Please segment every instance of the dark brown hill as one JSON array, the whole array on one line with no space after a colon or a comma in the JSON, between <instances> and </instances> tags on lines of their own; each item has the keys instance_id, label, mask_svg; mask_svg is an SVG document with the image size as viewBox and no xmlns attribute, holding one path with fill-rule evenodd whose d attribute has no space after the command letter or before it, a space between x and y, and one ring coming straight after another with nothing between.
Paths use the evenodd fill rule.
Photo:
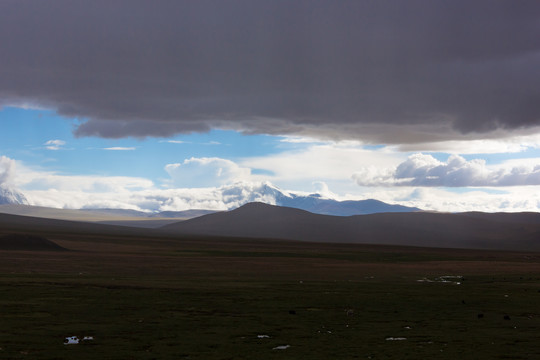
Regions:
<instances>
[{"instance_id":1,"label":"dark brown hill","mask_svg":"<svg viewBox=\"0 0 540 360\"><path fill-rule=\"evenodd\" d=\"M9 234L0 237L0 250L17 250L40 251L62 251L66 249L47 239L36 235L24 234Z\"/></svg>"},{"instance_id":2,"label":"dark brown hill","mask_svg":"<svg viewBox=\"0 0 540 360\"><path fill-rule=\"evenodd\" d=\"M40 235L46 235L52 233L96 235L101 234L135 236L148 233L153 233L149 230L123 226L111 225L87 222L63 220L30 216L13 215L0 213L0 235L15 232L25 232Z\"/></svg>"},{"instance_id":3,"label":"dark brown hill","mask_svg":"<svg viewBox=\"0 0 540 360\"><path fill-rule=\"evenodd\" d=\"M235 210L213 214L165 226L163 230L171 233L182 234L212 235L238 237L283 239L320 242L378 244L458 248L499 249L510 250L540 250L540 214L525 213L522 217L518 214L477 214L471 213L455 214L422 212L400 213L387 213L342 217L313 214L302 210L280 207L259 203L250 203Z\"/></svg>"}]
</instances>

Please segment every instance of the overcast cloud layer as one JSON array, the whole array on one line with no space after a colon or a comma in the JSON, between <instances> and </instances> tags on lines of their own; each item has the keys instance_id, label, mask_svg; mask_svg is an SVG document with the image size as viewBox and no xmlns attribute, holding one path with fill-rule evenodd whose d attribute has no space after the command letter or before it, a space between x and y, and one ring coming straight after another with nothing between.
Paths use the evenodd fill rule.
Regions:
<instances>
[{"instance_id":1,"label":"overcast cloud layer","mask_svg":"<svg viewBox=\"0 0 540 360\"><path fill-rule=\"evenodd\" d=\"M301 1L96 1L39 1L5 0L0 3L0 105L21 105L56 109L60 114L85 120L75 129L76 135L109 137L140 136L170 136L179 132L205 131L212 127L230 128L250 132L362 139L367 141L398 144L502 136L509 130L523 131L540 123L540 1Z\"/></svg>"}]
</instances>

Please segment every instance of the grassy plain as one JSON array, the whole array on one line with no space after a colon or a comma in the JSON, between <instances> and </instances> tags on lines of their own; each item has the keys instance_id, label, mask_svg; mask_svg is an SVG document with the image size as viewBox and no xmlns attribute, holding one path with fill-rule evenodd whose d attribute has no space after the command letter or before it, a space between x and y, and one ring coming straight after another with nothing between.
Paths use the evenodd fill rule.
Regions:
<instances>
[{"instance_id":1,"label":"grassy plain","mask_svg":"<svg viewBox=\"0 0 540 360\"><path fill-rule=\"evenodd\" d=\"M112 235L84 235L71 232L44 235L71 251L55 252L33 251L0 251L0 358L13 359L395 359L539 359L540 352L540 253L530 253L358 245L350 245L216 238L161 238ZM76 345L63 345L64 338L69 336L92 336L93 340ZM442 276L460 276L443 282Z\"/></svg>"}]
</instances>

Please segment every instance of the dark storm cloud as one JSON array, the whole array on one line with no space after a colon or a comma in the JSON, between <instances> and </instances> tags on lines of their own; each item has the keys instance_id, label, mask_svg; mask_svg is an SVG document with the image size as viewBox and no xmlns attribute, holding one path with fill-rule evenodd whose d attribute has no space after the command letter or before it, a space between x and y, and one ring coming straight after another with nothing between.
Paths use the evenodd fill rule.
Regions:
<instances>
[{"instance_id":1,"label":"dark storm cloud","mask_svg":"<svg viewBox=\"0 0 540 360\"><path fill-rule=\"evenodd\" d=\"M0 103L37 105L56 109L60 114L86 119L76 130L76 134L108 137L137 136L167 136L181 132L205 131L213 126L273 134L292 133L393 142L417 142L459 137L464 134L482 133L499 128L513 129L540 125L540 2L530 1L160 1L43 1L5 0L0 3Z\"/></svg>"}]
</instances>

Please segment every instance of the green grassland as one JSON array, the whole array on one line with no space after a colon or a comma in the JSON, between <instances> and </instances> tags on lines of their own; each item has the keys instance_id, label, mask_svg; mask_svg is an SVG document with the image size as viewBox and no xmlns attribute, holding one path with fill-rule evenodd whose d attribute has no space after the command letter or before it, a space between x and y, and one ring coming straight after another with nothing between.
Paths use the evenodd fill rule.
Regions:
<instances>
[{"instance_id":1,"label":"green grassland","mask_svg":"<svg viewBox=\"0 0 540 360\"><path fill-rule=\"evenodd\" d=\"M44 235L71 251L0 251L0 358L11 359L426 359L540 359L540 254L528 253L359 245L321 244L279 241L218 238L160 238L113 235L86 235L70 233ZM92 336L93 340L76 345L63 345L67 336ZM287 349L273 349L287 344Z\"/></svg>"}]
</instances>

